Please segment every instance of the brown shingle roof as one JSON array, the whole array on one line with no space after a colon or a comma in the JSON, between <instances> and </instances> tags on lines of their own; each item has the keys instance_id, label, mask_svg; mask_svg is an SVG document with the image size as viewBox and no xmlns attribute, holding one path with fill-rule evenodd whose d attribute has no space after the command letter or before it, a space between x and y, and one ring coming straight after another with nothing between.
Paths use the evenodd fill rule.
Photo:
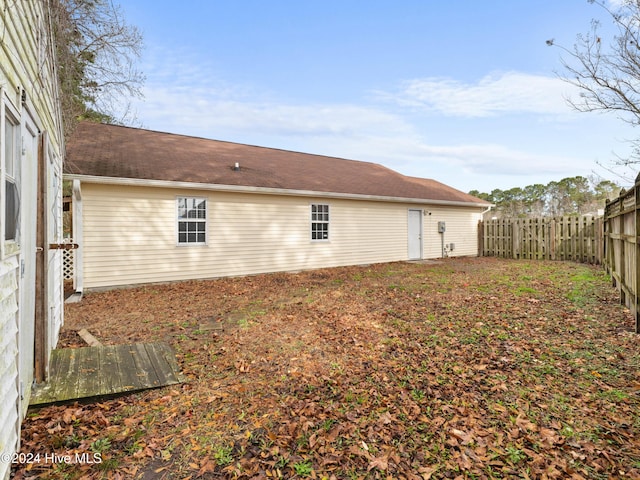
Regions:
<instances>
[{"instance_id":1,"label":"brown shingle roof","mask_svg":"<svg viewBox=\"0 0 640 480\"><path fill-rule=\"evenodd\" d=\"M120 126L81 122L66 145L65 174L183 182L236 186L259 187L320 192L406 198L488 205L487 202L433 180L408 177L377 164L206 139ZM240 165L240 170L233 170L236 163Z\"/></svg>"}]
</instances>

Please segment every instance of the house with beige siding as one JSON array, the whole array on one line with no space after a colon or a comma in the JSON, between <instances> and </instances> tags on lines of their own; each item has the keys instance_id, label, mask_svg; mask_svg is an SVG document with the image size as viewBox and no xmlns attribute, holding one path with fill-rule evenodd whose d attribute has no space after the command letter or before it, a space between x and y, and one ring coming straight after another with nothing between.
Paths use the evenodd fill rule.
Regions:
<instances>
[{"instance_id":1,"label":"house with beige siding","mask_svg":"<svg viewBox=\"0 0 640 480\"><path fill-rule=\"evenodd\" d=\"M33 384L47 379L50 353L56 343L63 316L62 267L62 252L57 248L62 240L62 168L63 134L55 67L54 49L48 2L33 0L0 2L0 119L0 479L9 478L11 462L6 460L19 449L21 421L26 414Z\"/></svg>"},{"instance_id":2,"label":"house with beige siding","mask_svg":"<svg viewBox=\"0 0 640 480\"><path fill-rule=\"evenodd\" d=\"M157 282L165 282L385 262L477 254L477 224L489 203L433 180L409 177L377 164L103 124L82 123L68 143L64 177L73 182L73 241L80 245L76 255L76 290L85 290Z\"/></svg>"}]
</instances>

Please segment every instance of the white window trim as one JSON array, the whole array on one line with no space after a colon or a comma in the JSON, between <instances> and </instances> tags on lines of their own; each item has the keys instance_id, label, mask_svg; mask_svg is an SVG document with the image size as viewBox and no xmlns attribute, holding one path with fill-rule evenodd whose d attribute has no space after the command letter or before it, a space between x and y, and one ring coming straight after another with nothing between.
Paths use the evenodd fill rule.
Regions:
<instances>
[{"instance_id":1,"label":"white window trim","mask_svg":"<svg viewBox=\"0 0 640 480\"><path fill-rule=\"evenodd\" d=\"M0 215L2 219L0 231L0 256L2 259L19 253L20 249L19 239L20 229L20 225L17 226L18 230L18 239L5 240L5 231L6 191L6 186L5 182L7 177L5 151L5 132L7 115L10 115L14 120L20 134L22 125L20 113L7 96L5 89L0 88ZM20 192L20 172L15 170L12 178ZM17 149L20 149L21 135L18 135ZM18 164L13 168L20 168L20 163L21 159L18 159Z\"/></svg>"},{"instance_id":2,"label":"white window trim","mask_svg":"<svg viewBox=\"0 0 640 480\"><path fill-rule=\"evenodd\" d=\"M177 195L175 198L175 241L177 247L198 247L207 246L209 241L209 218L210 214L209 210L210 206L209 197L204 196ZM205 227L205 242L179 242L179 225L181 221L185 221L184 219L180 219L179 214L179 199L193 199L205 201L205 218L203 222L200 218L195 220L204 223Z\"/></svg>"},{"instance_id":3,"label":"white window trim","mask_svg":"<svg viewBox=\"0 0 640 480\"><path fill-rule=\"evenodd\" d=\"M331 204L326 202L310 202L309 205L309 217L310 221L309 226L309 238L312 243L323 243L330 242L332 233L331 222ZM328 226L328 233L327 238L317 239L313 238L313 223L326 223ZM319 221L313 219L313 206L327 206L328 208L327 215L328 213L328 221Z\"/></svg>"}]
</instances>

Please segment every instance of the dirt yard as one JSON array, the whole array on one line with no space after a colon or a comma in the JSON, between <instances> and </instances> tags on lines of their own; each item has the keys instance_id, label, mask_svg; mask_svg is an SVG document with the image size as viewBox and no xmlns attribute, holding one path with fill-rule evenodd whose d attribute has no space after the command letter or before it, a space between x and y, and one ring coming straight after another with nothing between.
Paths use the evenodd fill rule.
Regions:
<instances>
[{"instance_id":1,"label":"dirt yard","mask_svg":"<svg viewBox=\"0 0 640 480\"><path fill-rule=\"evenodd\" d=\"M531 262L473 258L427 263L397 263L143 287L90 294L80 303L67 306L61 347L85 346L75 332L84 327L105 344L166 340L174 349L188 383L92 403L53 406L31 411L23 425L22 452L73 456L79 461L41 461L15 465L14 478L171 478L458 479L550 478L593 479L640 478L640 336L633 333L633 322L601 268L562 262Z\"/></svg>"}]
</instances>

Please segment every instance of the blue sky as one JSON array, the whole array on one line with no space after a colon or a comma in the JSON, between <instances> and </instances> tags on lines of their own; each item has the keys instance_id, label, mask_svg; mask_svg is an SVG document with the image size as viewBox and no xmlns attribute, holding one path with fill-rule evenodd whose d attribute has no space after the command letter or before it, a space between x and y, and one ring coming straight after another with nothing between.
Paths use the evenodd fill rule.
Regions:
<instances>
[{"instance_id":1,"label":"blue sky","mask_svg":"<svg viewBox=\"0 0 640 480\"><path fill-rule=\"evenodd\" d=\"M558 180L568 176L596 174L619 181L596 163L609 164L615 154L626 155L634 132L614 115L574 112L564 98L577 94L555 74L562 71L560 49L546 46L547 38L571 48L578 33L588 31L591 19L602 18L605 31L611 23L601 9L585 0L232 0L186 0L182 2L154 0L128 0L120 2L126 21L142 30L145 47L139 66L146 76L143 100L132 104L142 128L380 163L403 174L435 179L464 191L505 189Z\"/></svg>"}]
</instances>

